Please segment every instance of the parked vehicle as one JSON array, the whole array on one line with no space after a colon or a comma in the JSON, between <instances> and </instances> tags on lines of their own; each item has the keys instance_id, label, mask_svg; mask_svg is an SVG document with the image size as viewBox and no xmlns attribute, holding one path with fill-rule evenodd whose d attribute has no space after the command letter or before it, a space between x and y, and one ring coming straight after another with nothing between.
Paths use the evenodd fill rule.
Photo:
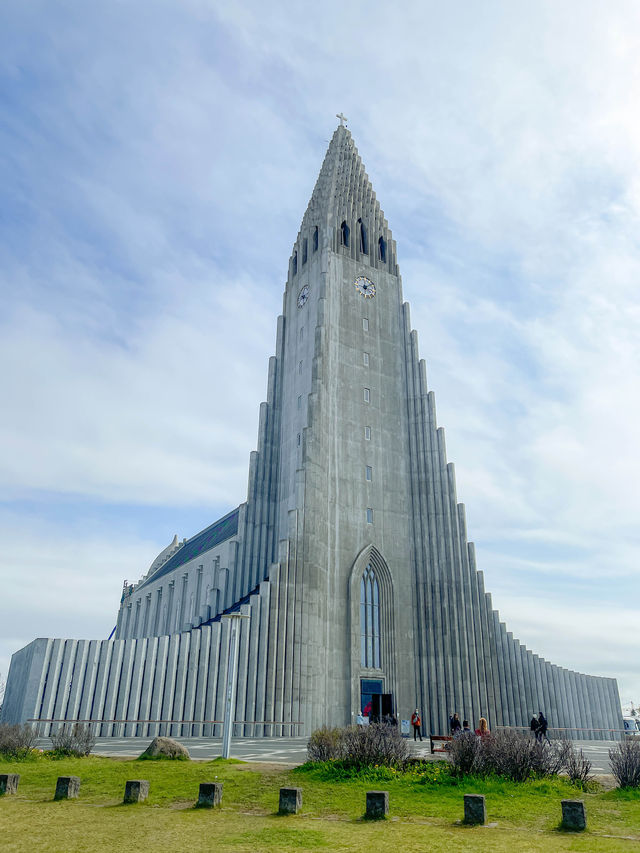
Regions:
<instances>
[{"instance_id":1,"label":"parked vehicle","mask_svg":"<svg viewBox=\"0 0 640 853\"><path fill-rule=\"evenodd\" d=\"M633 717L623 717L623 721L624 725L625 735L630 736L640 736L640 719Z\"/></svg>"}]
</instances>

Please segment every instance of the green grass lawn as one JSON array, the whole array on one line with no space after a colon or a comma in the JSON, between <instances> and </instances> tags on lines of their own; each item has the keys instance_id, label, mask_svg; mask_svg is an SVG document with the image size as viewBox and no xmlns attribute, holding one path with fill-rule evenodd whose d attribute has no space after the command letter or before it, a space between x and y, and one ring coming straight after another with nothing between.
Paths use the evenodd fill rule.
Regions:
<instances>
[{"instance_id":1,"label":"green grass lawn","mask_svg":"<svg viewBox=\"0 0 640 853\"><path fill-rule=\"evenodd\" d=\"M24 851L72 853L79 851L190 851L289 851L312 850L347 851L458 851L611 851L640 849L640 791L579 791L561 779L516 784L500 780L452 779L447 770L432 764L428 770L399 774L382 767L356 778L335 778L341 775L324 767L288 769L274 766L224 761L199 762L141 761L91 757L83 759L39 760L0 764L0 773L15 772L22 774L18 794L0 797L0 849L5 853ZM589 830L579 835L558 831L562 798L585 799ZM484 793L489 821L494 827L465 827L456 823L462 818L464 793ZM362 820L366 790L389 790L391 814L387 820L374 823ZM214 811L194 809L200 782L219 781L224 782L223 807ZM298 816L278 817L278 788L283 785L303 788L303 811ZM79 800L53 802L54 785L59 775L78 775L82 780ZM133 806L121 805L126 779L149 779L150 795L145 803Z\"/></svg>"}]
</instances>

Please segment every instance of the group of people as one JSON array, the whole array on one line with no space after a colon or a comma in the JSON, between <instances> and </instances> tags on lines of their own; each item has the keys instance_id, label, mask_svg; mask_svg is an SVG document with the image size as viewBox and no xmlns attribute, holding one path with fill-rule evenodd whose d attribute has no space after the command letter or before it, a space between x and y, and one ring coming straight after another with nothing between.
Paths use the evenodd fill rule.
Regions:
<instances>
[{"instance_id":1,"label":"group of people","mask_svg":"<svg viewBox=\"0 0 640 853\"><path fill-rule=\"evenodd\" d=\"M538 717L533 714L530 725L531 732L537 741L541 743L545 740L550 743L547 733L548 723L542 711L538 711Z\"/></svg>"},{"instance_id":2,"label":"group of people","mask_svg":"<svg viewBox=\"0 0 640 853\"><path fill-rule=\"evenodd\" d=\"M468 720L464 719L461 723L458 713L456 712L449 718L450 726L450 734L454 738L466 733L471 733L471 731ZM491 733L490 732L487 721L485 717L480 717L477 728L475 730L475 736L483 737Z\"/></svg>"}]
</instances>

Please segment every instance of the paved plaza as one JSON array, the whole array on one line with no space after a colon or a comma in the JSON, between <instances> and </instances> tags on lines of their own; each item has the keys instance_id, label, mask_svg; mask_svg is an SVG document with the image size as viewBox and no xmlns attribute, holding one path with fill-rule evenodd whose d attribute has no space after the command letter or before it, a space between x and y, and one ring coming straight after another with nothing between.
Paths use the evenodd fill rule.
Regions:
<instances>
[{"instance_id":1,"label":"paved plaza","mask_svg":"<svg viewBox=\"0 0 640 853\"><path fill-rule=\"evenodd\" d=\"M307 738L298 737L294 738L237 738L232 741L231 756L245 761L268 762L296 765L303 763L306 759ZM138 737L118 738L106 737L97 739L93 754L117 757L137 757L144 751L151 741L151 737ZM612 741L574 741L575 746L582 749L584 753L592 762L592 772L596 775L610 774L608 754L609 749L616 744ZM198 760L210 760L221 756L221 738L179 738L174 739L186 746L192 758ZM415 756L429 760L439 760L446 756L441 753L430 755L429 741L426 737L422 743L410 741L411 750ZM39 748L51 748L51 741L47 738L41 738L38 743Z\"/></svg>"}]
</instances>

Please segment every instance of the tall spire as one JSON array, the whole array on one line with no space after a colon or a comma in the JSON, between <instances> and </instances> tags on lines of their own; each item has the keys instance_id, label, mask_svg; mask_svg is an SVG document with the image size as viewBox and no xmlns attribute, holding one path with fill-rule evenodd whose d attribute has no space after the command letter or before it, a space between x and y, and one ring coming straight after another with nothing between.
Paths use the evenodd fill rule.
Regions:
<instances>
[{"instance_id":1,"label":"tall spire","mask_svg":"<svg viewBox=\"0 0 640 853\"><path fill-rule=\"evenodd\" d=\"M311 224L320 224L335 228L344 220L348 221L363 218L373 225L374 221L380 224L384 230L388 232L388 226L383 213L350 132L342 123L336 129L331 140L309 203L302 222L302 229Z\"/></svg>"}]
</instances>

